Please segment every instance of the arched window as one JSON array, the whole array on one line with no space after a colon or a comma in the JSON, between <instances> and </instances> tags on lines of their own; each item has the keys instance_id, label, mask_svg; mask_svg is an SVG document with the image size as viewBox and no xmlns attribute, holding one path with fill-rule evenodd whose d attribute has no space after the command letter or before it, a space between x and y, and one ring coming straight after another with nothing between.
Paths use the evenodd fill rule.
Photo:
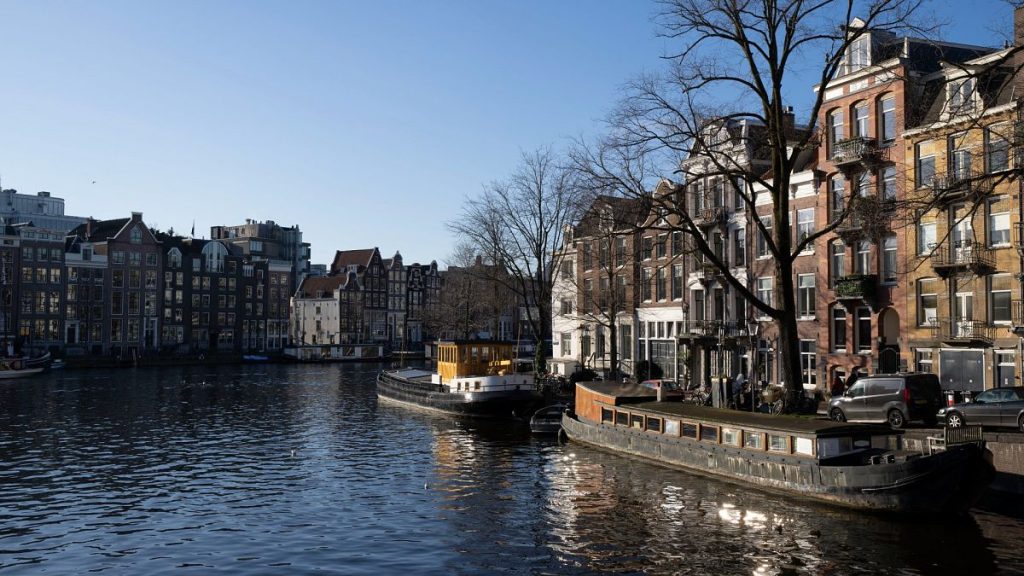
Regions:
<instances>
[{"instance_id":1,"label":"arched window","mask_svg":"<svg viewBox=\"0 0 1024 576\"><path fill-rule=\"evenodd\" d=\"M180 268L181 264L182 256L180 251L176 247L169 250L167 257L169 267L174 268Z\"/></svg>"}]
</instances>

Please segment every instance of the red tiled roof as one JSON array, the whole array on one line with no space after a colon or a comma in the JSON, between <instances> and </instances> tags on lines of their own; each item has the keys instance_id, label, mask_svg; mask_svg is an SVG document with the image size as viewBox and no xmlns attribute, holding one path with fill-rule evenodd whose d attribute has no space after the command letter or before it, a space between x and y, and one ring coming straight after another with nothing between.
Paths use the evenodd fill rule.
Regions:
<instances>
[{"instance_id":1,"label":"red tiled roof","mask_svg":"<svg viewBox=\"0 0 1024 576\"><path fill-rule=\"evenodd\" d=\"M352 265L363 266L367 266L377 249L360 249L356 250L337 251L330 268L330 273L334 274Z\"/></svg>"},{"instance_id":2,"label":"red tiled roof","mask_svg":"<svg viewBox=\"0 0 1024 576\"><path fill-rule=\"evenodd\" d=\"M299 297L317 297L317 292L322 292L322 296L328 296L332 294L334 290L345 284L347 280L347 275L340 275L338 276L316 277L309 277L305 278L299 288L297 295Z\"/></svg>"}]
</instances>

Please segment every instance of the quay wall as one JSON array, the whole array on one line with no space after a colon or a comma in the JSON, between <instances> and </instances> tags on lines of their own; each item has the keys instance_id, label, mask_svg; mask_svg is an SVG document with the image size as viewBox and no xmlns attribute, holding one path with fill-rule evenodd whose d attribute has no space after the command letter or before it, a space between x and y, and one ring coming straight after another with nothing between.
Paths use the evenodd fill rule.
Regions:
<instances>
[{"instance_id":1,"label":"quay wall","mask_svg":"<svg viewBox=\"0 0 1024 576\"><path fill-rule=\"evenodd\" d=\"M987 447L993 453L993 463L996 469L996 477L989 489L1017 495L1024 496L1024 434L1016 432L985 432L984 437ZM941 429L934 429L922 430L908 430L904 436L904 447L909 450L925 450L928 436L941 436Z\"/></svg>"}]
</instances>

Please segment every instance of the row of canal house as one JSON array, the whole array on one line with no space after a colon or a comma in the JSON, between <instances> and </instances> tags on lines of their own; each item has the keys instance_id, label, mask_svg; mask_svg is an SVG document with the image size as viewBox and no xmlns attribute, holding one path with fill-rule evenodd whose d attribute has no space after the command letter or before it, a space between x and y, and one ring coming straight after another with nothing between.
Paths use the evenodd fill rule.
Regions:
<instances>
[{"instance_id":1,"label":"row of canal house","mask_svg":"<svg viewBox=\"0 0 1024 576\"><path fill-rule=\"evenodd\" d=\"M805 155L791 181L789 218L797 240L833 224L842 213L850 215L796 258L794 270L803 385L821 389L834 375L846 376L854 365L868 372L919 370L938 373L945 388L973 391L1019 383L1024 312L1021 270L1024 241L1020 176L1024 138L1020 114L1018 62L1005 50L913 39L868 30L853 44L835 78L813 89L824 92L818 124L822 137L815 152ZM682 204L716 255L745 286L766 300L775 289L773 260L752 219L771 229L771 201L760 193L754 211L745 208L734 187L716 174L706 150L691 154L680 166L686 182L661 181L644 206L644 199L599 198L567 236L555 285L552 371L566 374L581 366L602 370L610 368L612 331L621 368L627 375L641 359L657 363L666 378L683 382L743 373L776 382L778 376L778 333L686 241L670 211L658 209L667 201ZM766 162L759 149L761 127L748 121L710 122L702 139L742 167L755 171ZM1020 33L1022 11L1017 9L1015 29Z\"/></svg>"},{"instance_id":2,"label":"row of canal house","mask_svg":"<svg viewBox=\"0 0 1024 576\"><path fill-rule=\"evenodd\" d=\"M440 297L441 277L436 263L406 265L399 253L389 259L382 258L378 248L337 251L326 276L305 278L294 295L291 335L296 347L294 354L304 359L379 357L387 350L395 351L422 352L424 342L429 336L424 326L424 311Z\"/></svg>"},{"instance_id":3,"label":"row of canal house","mask_svg":"<svg viewBox=\"0 0 1024 576\"><path fill-rule=\"evenodd\" d=\"M137 211L128 218L101 220L88 219L69 231L36 227L32 222L4 225L0 242L0 334L20 348L55 350L70 355L111 355L127 359L156 354L280 351L286 343L290 300L295 274L292 262L248 254L231 241L185 238L151 230Z\"/></svg>"}]
</instances>

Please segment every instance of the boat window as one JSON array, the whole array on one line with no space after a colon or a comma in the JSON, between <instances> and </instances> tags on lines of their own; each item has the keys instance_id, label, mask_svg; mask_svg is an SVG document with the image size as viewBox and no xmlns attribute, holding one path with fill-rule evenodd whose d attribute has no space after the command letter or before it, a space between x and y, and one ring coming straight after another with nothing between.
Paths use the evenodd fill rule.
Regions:
<instances>
[{"instance_id":1,"label":"boat window","mask_svg":"<svg viewBox=\"0 0 1024 576\"><path fill-rule=\"evenodd\" d=\"M661 432L661 419L653 417L648 417L646 423L646 431Z\"/></svg>"},{"instance_id":2,"label":"boat window","mask_svg":"<svg viewBox=\"0 0 1024 576\"><path fill-rule=\"evenodd\" d=\"M828 458L850 452L853 448L853 442L851 438L847 437L840 437L838 438L822 438L818 440L818 454L819 458Z\"/></svg>"},{"instance_id":3,"label":"boat window","mask_svg":"<svg viewBox=\"0 0 1024 576\"><path fill-rule=\"evenodd\" d=\"M630 421L630 425L632 428L643 429L644 420L644 416L641 414L632 414Z\"/></svg>"},{"instance_id":4,"label":"boat window","mask_svg":"<svg viewBox=\"0 0 1024 576\"><path fill-rule=\"evenodd\" d=\"M616 412L616 424L618 425L629 426L629 413L620 411Z\"/></svg>"},{"instance_id":5,"label":"boat window","mask_svg":"<svg viewBox=\"0 0 1024 576\"><path fill-rule=\"evenodd\" d=\"M738 430L734 429L724 428L722 430L722 443L735 446L739 445L740 434Z\"/></svg>"},{"instance_id":6,"label":"boat window","mask_svg":"<svg viewBox=\"0 0 1024 576\"><path fill-rule=\"evenodd\" d=\"M481 388L481 382L479 381L475 381L475 385L474 389L476 390L480 390Z\"/></svg>"},{"instance_id":7,"label":"boat window","mask_svg":"<svg viewBox=\"0 0 1024 576\"><path fill-rule=\"evenodd\" d=\"M666 419L665 422L665 434L674 436L678 436L679 434L680 425L679 421Z\"/></svg>"},{"instance_id":8,"label":"boat window","mask_svg":"<svg viewBox=\"0 0 1024 576\"><path fill-rule=\"evenodd\" d=\"M718 433L719 431L717 426L713 426L701 425L700 430L700 437L702 441L713 442L718 442Z\"/></svg>"},{"instance_id":9,"label":"boat window","mask_svg":"<svg viewBox=\"0 0 1024 576\"><path fill-rule=\"evenodd\" d=\"M688 423L684 422L682 425L682 437L692 438L697 439L697 425L692 423Z\"/></svg>"},{"instance_id":10,"label":"boat window","mask_svg":"<svg viewBox=\"0 0 1024 576\"><path fill-rule=\"evenodd\" d=\"M755 432L744 432L744 447L752 449L763 449L764 444L763 441L763 434Z\"/></svg>"},{"instance_id":11,"label":"boat window","mask_svg":"<svg viewBox=\"0 0 1024 576\"><path fill-rule=\"evenodd\" d=\"M772 434L768 434L768 447L770 451L783 452L789 452L788 441L788 436Z\"/></svg>"},{"instance_id":12,"label":"boat window","mask_svg":"<svg viewBox=\"0 0 1024 576\"><path fill-rule=\"evenodd\" d=\"M813 442L811 438L797 437L796 436L794 446L794 452L798 454L813 455Z\"/></svg>"},{"instance_id":13,"label":"boat window","mask_svg":"<svg viewBox=\"0 0 1024 576\"><path fill-rule=\"evenodd\" d=\"M612 423L614 419L614 411L610 409L606 408L601 408L601 421L604 422Z\"/></svg>"}]
</instances>

